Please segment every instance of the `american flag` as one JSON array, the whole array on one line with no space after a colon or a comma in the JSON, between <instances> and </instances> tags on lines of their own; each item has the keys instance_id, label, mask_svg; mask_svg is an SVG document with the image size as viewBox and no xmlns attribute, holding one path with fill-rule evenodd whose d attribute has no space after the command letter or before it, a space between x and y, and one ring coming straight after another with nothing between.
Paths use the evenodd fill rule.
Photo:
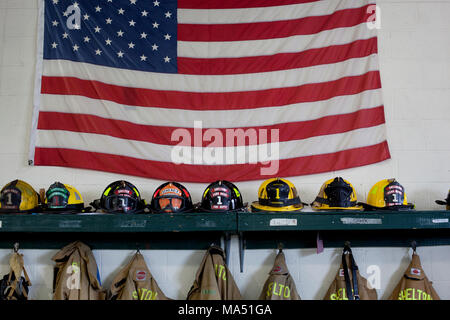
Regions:
<instances>
[{"instance_id":1,"label":"american flag","mask_svg":"<svg viewBox=\"0 0 450 320\"><path fill-rule=\"evenodd\" d=\"M221 179L240 181L304 175L338 170L376 163L390 158L386 135L384 111L378 61L377 30L367 24L373 20L375 2L366 0L77 0L41 0L36 89L29 161L35 165L83 168L158 179L191 182L209 182ZM276 172L262 173L271 161L277 161Z\"/></svg>"}]
</instances>

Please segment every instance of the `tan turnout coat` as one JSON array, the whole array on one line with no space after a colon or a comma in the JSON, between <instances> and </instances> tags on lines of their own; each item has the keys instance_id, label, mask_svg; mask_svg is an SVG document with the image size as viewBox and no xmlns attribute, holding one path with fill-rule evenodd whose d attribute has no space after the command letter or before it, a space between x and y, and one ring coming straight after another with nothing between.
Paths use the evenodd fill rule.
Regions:
<instances>
[{"instance_id":1,"label":"tan turnout coat","mask_svg":"<svg viewBox=\"0 0 450 320\"><path fill-rule=\"evenodd\" d=\"M169 300L168 299L159 287L146 264L144 257L138 251L125 267L121 269L114 279L110 289L110 299L113 300Z\"/></svg>"},{"instance_id":2,"label":"tan turnout coat","mask_svg":"<svg viewBox=\"0 0 450 320\"><path fill-rule=\"evenodd\" d=\"M98 272L97 264L94 256L89 247L80 241L76 241L64 247L51 258L56 262L54 270L53 300L105 300L105 292L102 288L99 279L97 278Z\"/></svg>"},{"instance_id":3,"label":"tan turnout coat","mask_svg":"<svg viewBox=\"0 0 450 320\"><path fill-rule=\"evenodd\" d=\"M277 255L275 259L274 264L268 278L265 283L262 291L260 295L259 300L301 300L301 299L297 291L295 283L293 279L290 274L286 264L284 253L281 250Z\"/></svg>"},{"instance_id":4,"label":"tan turnout coat","mask_svg":"<svg viewBox=\"0 0 450 320\"><path fill-rule=\"evenodd\" d=\"M440 300L440 298L427 277L421 265L420 257L415 253L413 253L411 262L405 272L403 276L393 291L388 300Z\"/></svg>"},{"instance_id":5,"label":"tan turnout coat","mask_svg":"<svg viewBox=\"0 0 450 320\"><path fill-rule=\"evenodd\" d=\"M217 246L211 246L207 251L196 274L195 280L188 294L187 300L240 300L241 296L240 292L228 268L225 263L224 254L223 250Z\"/></svg>"}]
</instances>

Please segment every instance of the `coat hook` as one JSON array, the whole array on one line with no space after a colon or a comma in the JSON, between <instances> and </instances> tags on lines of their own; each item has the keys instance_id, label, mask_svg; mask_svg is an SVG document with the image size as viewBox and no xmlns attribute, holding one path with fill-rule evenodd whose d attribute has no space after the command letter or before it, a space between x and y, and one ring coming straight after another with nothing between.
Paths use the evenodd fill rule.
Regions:
<instances>
[{"instance_id":1,"label":"coat hook","mask_svg":"<svg viewBox=\"0 0 450 320\"><path fill-rule=\"evenodd\" d=\"M416 253L417 246L417 242L414 240L412 241L411 242L411 247L413 251L413 253Z\"/></svg>"},{"instance_id":2,"label":"coat hook","mask_svg":"<svg viewBox=\"0 0 450 320\"><path fill-rule=\"evenodd\" d=\"M19 249L19 243L17 242L15 243L14 244L13 249L15 253L17 253Z\"/></svg>"},{"instance_id":3,"label":"coat hook","mask_svg":"<svg viewBox=\"0 0 450 320\"><path fill-rule=\"evenodd\" d=\"M280 254L283 250L284 246L285 245L281 242L278 242L277 248L279 251Z\"/></svg>"}]
</instances>

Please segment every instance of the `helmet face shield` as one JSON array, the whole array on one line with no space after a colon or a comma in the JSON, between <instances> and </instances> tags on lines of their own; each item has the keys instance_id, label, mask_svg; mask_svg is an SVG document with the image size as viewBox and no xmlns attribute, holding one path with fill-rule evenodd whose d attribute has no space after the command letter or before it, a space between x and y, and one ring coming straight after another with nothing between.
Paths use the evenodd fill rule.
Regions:
<instances>
[{"instance_id":1,"label":"helmet face shield","mask_svg":"<svg viewBox=\"0 0 450 320\"><path fill-rule=\"evenodd\" d=\"M189 193L187 189L182 185L176 182L167 182L158 187L158 188L154 193L150 206L152 211L162 213L174 213L190 211L193 207L192 201Z\"/></svg>"},{"instance_id":2,"label":"helmet face shield","mask_svg":"<svg viewBox=\"0 0 450 320\"><path fill-rule=\"evenodd\" d=\"M346 183L342 180L335 180L325 188L325 192L327 196L329 206L334 207L348 207L352 206L351 201L351 196L353 189Z\"/></svg>"},{"instance_id":3,"label":"helmet face shield","mask_svg":"<svg viewBox=\"0 0 450 320\"><path fill-rule=\"evenodd\" d=\"M109 211L122 211L125 213L136 210L137 209L138 201L135 199L128 196L120 195L112 194L114 195L107 196L104 201L104 205L106 210Z\"/></svg>"}]
</instances>

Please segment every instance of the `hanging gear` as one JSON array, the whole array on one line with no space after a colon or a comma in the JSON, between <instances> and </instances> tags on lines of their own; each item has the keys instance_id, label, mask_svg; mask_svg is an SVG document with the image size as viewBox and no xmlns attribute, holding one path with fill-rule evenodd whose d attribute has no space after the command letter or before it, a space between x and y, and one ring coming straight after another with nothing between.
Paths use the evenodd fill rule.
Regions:
<instances>
[{"instance_id":1,"label":"hanging gear","mask_svg":"<svg viewBox=\"0 0 450 320\"><path fill-rule=\"evenodd\" d=\"M447 196L448 197L444 200L436 200L436 203L440 205L446 205L446 210L450 210L450 189Z\"/></svg>"},{"instance_id":2,"label":"hanging gear","mask_svg":"<svg viewBox=\"0 0 450 320\"><path fill-rule=\"evenodd\" d=\"M170 213L187 212L193 210L193 205L192 200L190 194L186 188L182 185L176 182L166 182L158 187L154 193L151 202L150 206L150 210L155 213Z\"/></svg>"},{"instance_id":3,"label":"hanging gear","mask_svg":"<svg viewBox=\"0 0 450 320\"><path fill-rule=\"evenodd\" d=\"M411 262L407 268L402 278L397 285L388 300L440 300L440 298L427 277L421 265L420 257L416 253L414 249L412 257Z\"/></svg>"},{"instance_id":4,"label":"hanging gear","mask_svg":"<svg viewBox=\"0 0 450 320\"><path fill-rule=\"evenodd\" d=\"M83 199L80 193L73 187L69 185L60 183L61 182L54 182L48 189L45 194L45 198L44 211L55 213L65 213L69 214L74 213L80 213L90 211L90 207L85 208Z\"/></svg>"},{"instance_id":5,"label":"hanging gear","mask_svg":"<svg viewBox=\"0 0 450 320\"><path fill-rule=\"evenodd\" d=\"M322 186L317 197L311 205L314 210L362 210L362 206L357 204L357 198L355 190L350 182L340 177L336 177L325 182Z\"/></svg>"},{"instance_id":6,"label":"hanging gear","mask_svg":"<svg viewBox=\"0 0 450 320\"><path fill-rule=\"evenodd\" d=\"M111 286L108 300L169 300L161 290L148 268L144 258L140 252L137 252L123 269L121 269L114 279Z\"/></svg>"},{"instance_id":7,"label":"hanging gear","mask_svg":"<svg viewBox=\"0 0 450 320\"><path fill-rule=\"evenodd\" d=\"M108 185L104 191L100 199L94 200L91 204L95 209L99 209L107 213L136 213L143 212L146 206L145 201L141 199L140 194L136 187L129 182L123 180L119 180Z\"/></svg>"},{"instance_id":8,"label":"hanging gear","mask_svg":"<svg viewBox=\"0 0 450 320\"><path fill-rule=\"evenodd\" d=\"M252 212L265 211L275 211L286 212L299 211L303 209L305 204L301 201L296 188L291 182L286 179L278 178L272 178L263 182L260 187L258 193L258 201L253 202L251 206Z\"/></svg>"},{"instance_id":9,"label":"hanging gear","mask_svg":"<svg viewBox=\"0 0 450 320\"><path fill-rule=\"evenodd\" d=\"M216 212L228 212L245 211L246 204L244 205L242 196L239 190L233 183L224 180L220 180L210 184L205 190L203 194L201 203L198 209L199 211Z\"/></svg>"},{"instance_id":10,"label":"hanging gear","mask_svg":"<svg viewBox=\"0 0 450 320\"><path fill-rule=\"evenodd\" d=\"M195 280L187 296L187 300L241 300L242 298L239 290L234 280L230 271L225 263L225 254L221 247L212 245L207 249L199 268L197 271Z\"/></svg>"},{"instance_id":11,"label":"hanging gear","mask_svg":"<svg viewBox=\"0 0 450 320\"><path fill-rule=\"evenodd\" d=\"M10 258L9 262L10 268L10 272L6 275L0 280L0 300L28 300L29 287L32 285L24 266L23 254L18 253L18 248L15 247L14 251Z\"/></svg>"},{"instance_id":12,"label":"hanging gear","mask_svg":"<svg viewBox=\"0 0 450 320\"><path fill-rule=\"evenodd\" d=\"M286 264L285 256L281 249L280 249L275 259L274 264L268 278L265 283L262 291L260 295L259 300L301 300L296 288L295 282L290 274Z\"/></svg>"},{"instance_id":13,"label":"hanging gear","mask_svg":"<svg viewBox=\"0 0 450 320\"><path fill-rule=\"evenodd\" d=\"M377 293L375 289L370 287L366 279L360 275L358 268L353 256L350 246L347 243L344 247L342 257L342 262L334 280L330 286L323 300L377 300Z\"/></svg>"},{"instance_id":14,"label":"hanging gear","mask_svg":"<svg viewBox=\"0 0 450 320\"><path fill-rule=\"evenodd\" d=\"M52 259L56 263L54 269L53 292L53 300L105 300L105 291L102 289L97 264L94 256L90 248L80 241L76 241L67 245L55 254Z\"/></svg>"},{"instance_id":15,"label":"hanging gear","mask_svg":"<svg viewBox=\"0 0 450 320\"><path fill-rule=\"evenodd\" d=\"M411 210L415 208L415 205L407 202L407 197L403 186L394 179L384 179L375 184L371 189L368 194L367 203L358 203L364 206L364 210Z\"/></svg>"},{"instance_id":16,"label":"hanging gear","mask_svg":"<svg viewBox=\"0 0 450 320\"><path fill-rule=\"evenodd\" d=\"M0 212L18 212L22 213L40 211L40 206L41 202L40 195L35 191L31 185L21 180L14 180L3 187L0 193Z\"/></svg>"}]
</instances>

